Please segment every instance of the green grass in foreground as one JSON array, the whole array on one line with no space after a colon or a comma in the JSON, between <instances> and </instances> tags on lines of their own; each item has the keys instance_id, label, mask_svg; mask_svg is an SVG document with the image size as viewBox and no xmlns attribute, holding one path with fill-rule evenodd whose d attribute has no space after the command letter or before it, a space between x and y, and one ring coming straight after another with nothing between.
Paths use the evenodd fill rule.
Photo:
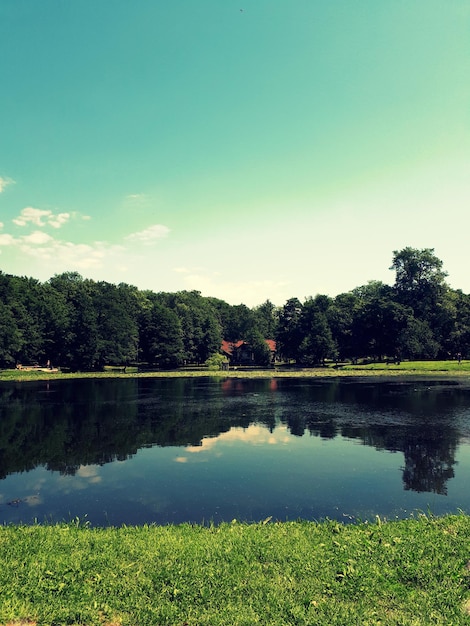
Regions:
<instances>
[{"instance_id":1,"label":"green grass in foreground","mask_svg":"<svg viewBox=\"0 0 470 626\"><path fill-rule=\"evenodd\" d=\"M470 518L464 514L439 518L421 516L403 521L342 526L335 522L294 522L247 524L235 523L212 527L186 525L107 528L88 528L80 524L0 527L0 623L51 625L175 625L180 626L291 625L461 625L470 623L470 570Z\"/></svg>"}]
</instances>

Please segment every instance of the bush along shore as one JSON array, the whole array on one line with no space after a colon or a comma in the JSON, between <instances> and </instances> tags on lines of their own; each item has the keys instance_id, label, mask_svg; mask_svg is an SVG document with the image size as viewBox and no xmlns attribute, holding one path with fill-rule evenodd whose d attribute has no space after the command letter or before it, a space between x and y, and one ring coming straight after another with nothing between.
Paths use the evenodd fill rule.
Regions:
<instances>
[{"instance_id":1,"label":"bush along shore","mask_svg":"<svg viewBox=\"0 0 470 626\"><path fill-rule=\"evenodd\" d=\"M344 525L328 520L320 523L303 521L294 522L226 523L216 526L190 525L92 528L79 521L60 525L0 526L0 624L117 626L290 625L462 625L470 623L470 516L459 514L440 517L417 515L406 520L380 521Z\"/></svg>"}]
</instances>

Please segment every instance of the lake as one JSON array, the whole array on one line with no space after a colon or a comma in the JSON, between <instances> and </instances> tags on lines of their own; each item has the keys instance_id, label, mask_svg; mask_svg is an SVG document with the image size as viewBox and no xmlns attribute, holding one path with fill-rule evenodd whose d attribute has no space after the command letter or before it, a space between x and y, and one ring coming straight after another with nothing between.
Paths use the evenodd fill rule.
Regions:
<instances>
[{"instance_id":1,"label":"lake","mask_svg":"<svg viewBox=\"0 0 470 626\"><path fill-rule=\"evenodd\" d=\"M367 520L379 515L388 519L407 517L422 512L438 515L470 509L470 385L461 381L394 379L288 379L141 378L137 379L104 379L0 384L0 523L58 522L78 519L97 525L192 522L209 524L236 519L242 521L310 519Z\"/></svg>"}]
</instances>

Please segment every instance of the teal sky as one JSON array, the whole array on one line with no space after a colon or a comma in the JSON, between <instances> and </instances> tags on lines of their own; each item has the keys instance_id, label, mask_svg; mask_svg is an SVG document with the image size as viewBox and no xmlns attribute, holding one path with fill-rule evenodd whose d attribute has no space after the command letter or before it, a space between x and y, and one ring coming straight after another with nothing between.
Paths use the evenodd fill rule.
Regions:
<instances>
[{"instance_id":1,"label":"teal sky","mask_svg":"<svg viewBox=\"0 0 470 626\"><path fill-rule=\"evenodd\" d=\"M433 248L444 263L450 285L470 293L467 253L470 206L470 2L466 0L187 0L129 0L64 2L60 0L0 0L0 271L45 280L62 271L77 271L89 279L128 283L155 291L199 290L204 295L253 306L269 298L275 304L320 293L333 296L375 279L393 284L392 251L407 246Z\"/></svg>"}]
</instances>

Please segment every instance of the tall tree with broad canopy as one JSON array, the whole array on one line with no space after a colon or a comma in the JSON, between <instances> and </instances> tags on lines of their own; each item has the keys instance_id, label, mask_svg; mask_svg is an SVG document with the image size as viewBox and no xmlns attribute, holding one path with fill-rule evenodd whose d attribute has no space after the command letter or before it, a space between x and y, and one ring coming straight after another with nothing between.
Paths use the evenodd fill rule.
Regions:
<instances>
[{"instance_id":1,"label":"tall tree with broad canopy","mask_svg":"<svg viewBox=\"0 0 470 626\"><path fill-rule=\"evenodd\" d=\"M94 283L93 296L93 301L97 317L98 340L97 345L97 363L99 367L112 364L127 365L135 361L137 357L138 335L138 325L137 321L138 301L133 287L122 283L117 286L104 281Z\"/></svg>"},{"instance_id":2,"label":"tall tree with broad canopy","mask_svg":"<svg viewBox=\"0 0 470 626\"><path fill-rule=\"evenodd\" d=\"M175 311L154 300L142 309L140 317L140 353L143 360L148 363L167 369L175 368L182 364L184 355L183 334L180 321Z\"/></svg>"},{"instance_id":3,"label":"tall tree with broad canopy","mask_svg":"<svg viewBox=\"0 0 470 626\"><path fill-rule=\"evenodd\" d=\"M52 278L49 282L51 286L63 295L67 303L68 312L67 316L68 324L64 354L64 362L60 365L65 365L75 370L92 370L97 367L99 355L98 346L99 336L97 314L93 299L95 284L92 280L85 280L78 272L65 272Z\"/></svg>"},{"instance_id":4,"label":"tall tree with broad canopy","mask_svg":"<svg viewBox=\"0 0 470 626\"><path fill-rule=\"evenodd\" d=\"M461 356L465 354L470 355L470 295L464 293L460 290L453 292L455 309L455 314L453 318L453 323L448 338L448 353L454 358Z\"/></svg>"},{"instance_id":5,"label":"tall tree with broad canopy","mask_svg":"<svg viewBox=\"0 0 470 626\"><path fill-rule=\"evenodd\" d=\"M358 356L359 352L353 336L353 322L360 307L360 298L352 292L339 294L331 303L326 312L327 317L332 336L338 348L338 360L352 359Z\"/></svg>"},{"instance_id":6,"label":"tall tree with broad canopy","mask_svg":"<svg viewBox=\"0 0 470 626\"><path fill-rule=\"evenodd\" d=\"M256 327L263 337L267 339L273 339L276 334L278 319L277 309L273 303L268 299L262 304L254 308L254 312Z\"/></svg>"},{"instance_id":7,"label":"tall tree with broad canopy","mask_svg":"<svg viewBox=\"0 0 470 626\"><path fill-rule=\"evenodd\" d=\"M424 293L431 287L438 287L443 286L447 273L442 270L443 263L434 253L434 248L425 248L420 250L415 248L407 247L401 250L393 252L393 260L391 268L396 271L396 277L395 286L400 292Z\"/></svg>"},{"instance_id":8,"label":"tall tree with broad canopy","mask_svg":"<svg viewBox=\"0 0 470 626\"><path fill-rule=\"evenodd\" d=\"M380 297L367 301L357 315L354 321L354 333L359 351L358 356L372 356L376 359L381 360L385 357L401 357L404 347L400 340L405 329L407 329L412 318L412 310L396 302L392 298Z\"/></svg>"},{"instance_id":9,"label":"tall tree with broad canopy","mask_svg":"<svg viewBox=\"0 0 470 626\"><path fill-rule=\"evenodd\" d=\"M325 359L330 358L335 358L337 353L337 347L333 338L331 330L328 323L326 312L331 301L327 296L318 295L314 298L308 298L303 305L300 321L300 326L302 330L302 340L299 346L298 353L298 361L303 364L309 366L317 364L324 364Z\"/></svg>"},{"instance_id":10,"label":"tall tree with broad canopy","mask_svg":"<svg viewBox=\"0 0 470 626\"><path fill-rule=\"evenodd\" d=\"M279 322L276 339L278 346L278 352L282 358L288 360L292 359L296 360L299 356L299 348L304 336L301 324L301 318L303 306L297 298L290 298L282 308L279 314Z\"/></svg>"},{"instance_id":11,"label":"tall tree with broad canopy","mask_svg":"<svg viewBox=\"0 0 470 626\"><path fill-rule=\"evenodd\" d=\"M248 343L250 346L253 356L253 364L263 366L268 366L271 361L271 352L263 336L256 328L248 333L246 338Z\"/></svg>"},{"instance_id":12,"label":"tall tree with broad canopy","mask_svg":"<svg viewBox=\"0 0 470 626\"><path fill-rule=\"evenodd\" d=\"M18 328L14 317L10 308L0 301L0 367L6 368L14 366L22 344L21 337L21 333Z\"/></svg>"},{"instance_id":13,"label":"tall tree with broad canopy","mask_svg":"<svg viewBox=\"0 0 470 626\"><path fill-rule=\"evenodd\" d=\"M412 307L416 314L426 317L439 300L445 294L447 287L445 280L448 274L442 270L443 263L434 253L434 248L415 249L411 247L407 247L399 251L394 251L392 264L390 269L396 271L395 288L401 302Z\"/></svg>"},{"instance_id":14,"label":"tall tree with broad canopy","mask_svg":"<svg viewBox=\"0 0 470 626\"><path fill-rule=\"evenodd\" d=\"M209 300L205 298L197 291L182 291L173 294L165 293L158 294L161 303L175 311L180 321L183 333L184 353L184 360L189 363L202 363L211 355L219 350L222 342L221 328L216 311Z\"/></svg>"},{"instance_id":15,"label":"tall tree with broad canopy","mask_svg":"<svg viewBox=\"0 0 470 626\"><path fill-rule=\"evenodd\" d=\"M413 309L415 318L423 322L427 323L438 346L438 354L442 359L446 356L449 349L448 338L452 331L453 319L455 315L454 299L450 289L445 280L447 274L443 269L443 263L434 253L434 248L418 249L407 247L399 251L394 251L393 262L391 268L396 271L395 290L399 302Z\"/></svg>"}]
</instances>

